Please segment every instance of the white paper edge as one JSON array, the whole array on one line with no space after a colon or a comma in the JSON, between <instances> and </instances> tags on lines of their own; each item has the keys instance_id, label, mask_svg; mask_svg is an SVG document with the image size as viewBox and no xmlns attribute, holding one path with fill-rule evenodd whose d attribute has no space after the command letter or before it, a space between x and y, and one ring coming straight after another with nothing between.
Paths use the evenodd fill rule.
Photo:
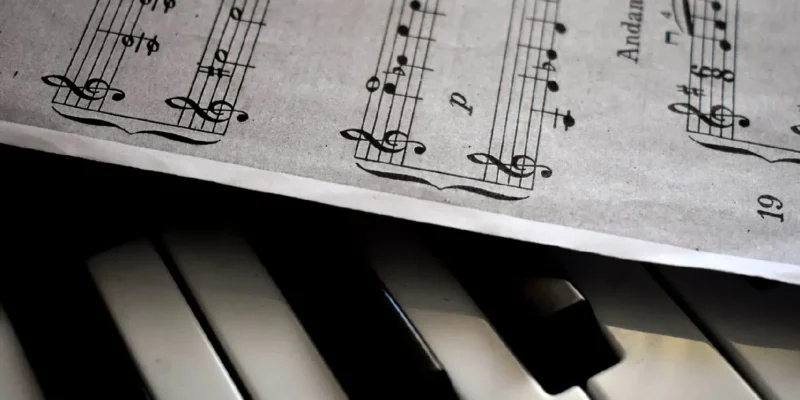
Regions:
<instances>
[{"instance_id":1,"label":"white paper edge","mask_svg":"<svg viewBox=\"0 0 800 400\"><path fill-rule=\"evenodd\" d=\"M800 266L706 252L586 230L527 220L515 217L349 186L227 163L139 147L0 120L0 142L14 146L182 176L258 191L271 193L420 222L431 223L448 227L566 248L619 258L670 265L711 269L778 280L800 285Z\"/></svg>"}]
</instances>

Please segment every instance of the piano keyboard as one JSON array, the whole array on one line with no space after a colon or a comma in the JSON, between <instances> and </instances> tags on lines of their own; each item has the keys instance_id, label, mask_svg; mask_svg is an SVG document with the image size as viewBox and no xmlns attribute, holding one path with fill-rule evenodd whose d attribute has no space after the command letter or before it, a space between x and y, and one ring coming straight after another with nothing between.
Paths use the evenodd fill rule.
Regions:
<instances>
[{"instance_id":1,"label":"piano keyboard","mask_svg":"<svg viewBox=\"0 0 800 400\"><path fill-rule=\"evenodd\" d=\"M64 399L233 400L414 399L511 400L694 400L797 399L800 388L800 320L796 319L800 288L714 272L654 266L369 217L352 221L335 216L312 215L321 226L266 224L261 221L245 229L188 226L124 241L82 260L43 253L33 258L58 265L10 265L28 272L4 276L0 283L0 394L2 400Z\"/></svg>"}]
</instances>

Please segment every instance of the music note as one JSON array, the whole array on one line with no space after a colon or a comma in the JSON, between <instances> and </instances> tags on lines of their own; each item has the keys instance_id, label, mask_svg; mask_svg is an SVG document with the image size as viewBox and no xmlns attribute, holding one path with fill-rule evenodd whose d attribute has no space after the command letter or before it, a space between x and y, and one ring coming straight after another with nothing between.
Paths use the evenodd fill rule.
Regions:
<instances>
[{"instance_id":1,"label":"music note","mask_svg":"<svg viewBox=\"0 0 800 400\"><path fill-rule=\"evenodd\" d=\"M720 2L716 0L703 0L701 1L710 2L711 4L712 10L717 11L721 10L722 7Z\"/></svg>"},{"instance_id":2,"label":"music note","mask_svg":"<svg viewBox=\"0 0 800 400\"><path fill-rule=\"evenodd\" d=\"M409 29L408 27L404 25L400 25L397 30L398 34L402 36L407 37L409 34Z\"/></svg>"},{"instance_id":3,"label":"music note","mask_svg":"<svg viewBox=\"0 0 800 400\"><path fill-rule=\"evenodd\" d=\"M68 78L62 75L49 75L41 78L47 85L61 88L65 87L80 98L91 101L104 99L108 93L113 93L111 99L115 101L122 101L125 97L125 93L119 89L111 88L107 82L99 78L88 79L82 88L78 86Z\"/></svg>"},{"instance_id":4,"label":"music note","mask_svg":"<svg viewBox=\"0 0 800 400\"><path fill-rule=\"evenodd\" d=\"M176 6L176 0L165 0L163 1L164 5L164 14L168 13L168 11ZM147 6L151 4L152 2L152 6L151 11L155 11L159 3L158 0L140 0L140 2L143 6Z\"/></svg>"},{"instance_id":5,"label":"music note","mask_svg":"<svg viewBox=\"0 0 800 400\"><path fill-rule=\"evenodd\" d=\"M420 1L416 0L415 0L410 3L409 7L415 12L422 13L422 14L440 16L445 16L445 15L439 12L435 11L430 11L422 8Z\"/></svg>"},{"instance_id":6,"label":"music note","mask_svg":"<svg viewBox=\"0 0 800 400\"><path fill-rule=\"evenodd\" d=\"M402 67L407 65L408 63L408 59L405 55L401 55L397 57L397 62L399 66L393 68L391 72L386 72L399 76L406 76L405 72Z\"/></svg>"},{"instance_id":7,"label":"music note","mask_svg":"<svg viewBox=\"0 0 800 400\"><path fill-rule=\"evenodd\" d=\"M562 120L565 127L565 131L568 131L568 129L576 124L575 118L571 116L571 111L568 110L566 114L562 116ZM557 118L554 122L554 127L555 129L556 125ZM556 116L558 116L558 109L556 109Z\"/></svg>"},{"instance_id":8,"label":"music note","mask_svg":"<svg viewBox=\"0 0 800 400\"><path fill-rule=\"evenodd\" d=\"M406 76L405 72L402 67L403 66L397 66L399 67L395 67L389 72L386 73L391 74L398 76Z\"/></svg>"},{"instance_id":9,"label":"music note","mask_svg":"<svg viewBox=\"0 0 800 400\"><path fill-rule=\"evenodd\" d=\"M709 66L701 65L691 65L690 73L701 78L707 78L720 79L726 82L733 82L735 79L735 73L731 70L717 68L713 68Z\"/></svg>"},{"instance_id":10,"label":"music note","mask_svg":"<svg viewBox=\"0 0 800 400\"><path fill-rule=\"evenodd\" d=\"M228 57L228 52L225 50L219 49L215 52L214 56L216 60L221 62L222 63L227 63Z\"/></svg>"},{"instance_id":11,"label":"music note","mask_svg":"<svg viewBox=\"0 0 800 400\"><path fill-rule=\"evenodd\" d=\"M235 20L240 21L241 21L242 15L243 12L241 8L235 7L233 7L230 12L230 17Z\"/></svg>"},{"instance_id":12,"label":"music note","mask_svg":"<svg viewBox=\"0 0 800 400\"><path fill-rule=\"evenodd\" d=\"M732 126L737 119L739 126L745 128L750 126L750 120L744 116L735 114L728 108L722 105L715 105L711 107L711 113L705 114L690 104L684 103L674 103L668 106L669 110L678 114L687 115L694 115L707 124L712 127L721 128L727 128Z\"/></svg>"},{"instance_id":13,"label":"music note","mask_svg":"<svg viewBox=\"0 0 800 400\"><path fill-rule=\"evenodd\" d=\"M226 101L222 100L212 101L206 109L200 107L194 100L184 97L175 97L165 100L166 104L172 108L183 110L192 110L204 120L215 123L225 122L229 120L233 114L238 114L236 118L238 122L244 122L248 120L249 116L246 112L234 109L232 105Z\"/></svg>"},{"instance_id":14,"label":"music note","mask_svg":"<svg viewBox=\"0 0 800 400\"><path fill-rule=\"evenodd\" d=\"M527 20L538 22L545 24L549 24L553 26L555 31L560 34L564 34L567 30L566 26L562 23L546 19L532 17L528 17Z\"/></svg>"},{"instance_id":15,"label":"music note","mask_svg":"<svg viewBox=\"0 0 800 400\"><path fill-rule=\"evenodd\" d=\"M368 92L372 93L376 91L380 88L381 84L381 82L379 78L375 76L372 76L372 77L368 79L365 86Z\"/></svg>"},{"instance_id":16,"label":"music note","mask_svg":"<svg viewBox=\"0 0 800 400\"><path fill-rule=\"evenodd\" d=\"M147 55L150 56L154 53L159 51L160 47L160 44L157 39L157 35L151 38L147 38L144 32L142 32L139 37L135 38L130 34L121 34L121 43L126 47L131 47L136 44L134 51L138 53L140 49L143 42L147 40L145 46L147 50ZM108 32L106 33L119 34L114 32ZM138 42L135 41L138 39Z\"/></svg>"},{"instance_id":17,"label":"music note","mask_svg":"<svg viewBox=\"0 0 800 400\"><path fill-rule=\"evenodd\" d=\"M545 88L551 92L559 92L560 88L559 84L554 80L544 79L546 78L540 78L537 76L524 74L520 74L520 76L525 79L530 79L539 82L539 81L547 83L546 84ZM538 74L538 70L543 69L548 70L547 68L537 67L533 67L536 68Z\"/></svg>"},{"instance_id":18,"label":"music note","mask_svg":"<svg viewBox=\"0 0 800 400\"><path fill-rule=\"evenodd\" d=\"M526 155L520 155L512 156L511 163L506 164L490 154L484 153L475 153L466 156L471 162L482 165L490 165L495 166L502 171L512 177L517 178L526 178L531 176L536 173L537 168L542 168L541 177L546 178L551 177L553 172L551 168L544 165L536 164L534 159Z\"/></svg>"},{"instance_id":19,"label":"music note","mask_svg":"<svg viewBox=\"0 0 800 400\"><path fill-rule=\"evenodd\" d=\"M800 125L795 125L790 128L793 133L800 135Z\"/></svg>"},{"instance_id":20,"label":"music note","mask_svg":"<svg viewBox=\"0 0 800 400\"><path fill-rule=\"evenodd\" d=\"M574 126L576 122L575 118L571 115L571 111L567 110L566 114L561 114L558 108L555 109L555 111L551 111L543 109L532 108L531 111L549 115L551 115L554 117L553 124L553 128L557 128L558 122L560 118L564 126L566 132L570 128Z\"/></svg>"},{"instance_id":21,"label":"music note","mask_svg":"<svg viewBox=\"0 0 800 400\"><path fill-rule=\"evenodd\" d=\"M696 15L692 15L691 8L688 0L682 0L684 18L686 21L689 35L696 37L694 24L696 20L713 22L715 28L723 31L727 29L727 23L719 18L708 18ZM707 38L702 34L698 37L716 42L721 49L726 52L732 49L731 43L726 39ZM721 10L722 6L719 1L701 0L702 1L710 2L711 7L715 14Z\"/></svg>"},{"instance_id":22,"label":"music note","mask_svg":"<svg viewBox=\"0 0 800 400\"><path fill-rule=\"evenodd\" d=\"M222 49L218 49L214 54L214 59L219 62L228 65L234 66L236 67L255 68L254 66L245 64L240 64L236 62L232 62L228 61L229 52Z\"/></svg>"},{"instance_id":23,"label":"music note","mask_svg":"<svg viewBox=\"0 0 800 400\"><path fill-rule=\"evenodd\" d=\"M265 26L265 24L261 22L259 22L252 20L246 20L242 19L243 17L243 11L241 8L237 7L232 7L232 8L229 14L230 17L238 22L243 23L253 24L261 26Z\"/></svg>"},{"instance_id":24,"label":"music note","mask_svg":"<svg viewBox=\"0 0 800 400\"><path fill-rule=\"evenodd\" d=\"M379 140L370 133L362 129L354 128L340 131L340 135L346 139L355 141L366 140L373 146L383 152L393 154L399 153L405 150L409 144L413 144L415 153L419 155L424 154L427 149L423 143L416 141L411 141L406 133L396 130L387 131L383 139Z\"/></svg>"},{"instance_id":25,"label":"music note","mask_svg":"<svg viewBox=\"0 0 800 400\"><path fill-rule=\"evenodd\" d=\"M532 68L539 70L543 70L551 72L555 72L557 70L556 69L551 62L547 61L544 61L541 66L533 66Z\"/></svg>"}]
</instances>

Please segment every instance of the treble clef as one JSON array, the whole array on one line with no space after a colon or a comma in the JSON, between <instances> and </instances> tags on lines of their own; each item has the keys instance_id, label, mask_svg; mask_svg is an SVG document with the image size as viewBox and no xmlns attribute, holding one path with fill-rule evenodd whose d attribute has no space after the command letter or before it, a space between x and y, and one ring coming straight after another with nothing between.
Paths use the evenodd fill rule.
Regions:
<instances>
[{"instance_id":1,"label":"treble clef","mask_svg":"<svg viewBox=\"0 0 800 400\"><path fill-rule=\"evenodd\" d=\"M534 159L526 155L520 155L512 156L511 163L507 164L501 162L498 158L486 153L475 153L466 156L468 159L474 163L482 165L491 165L495 166L502 171L512 177L517 178L526 178L534 175L538 168L542 168L541 175L544 178L550 178L553 172L551 168L545 165L537 164Z\"/></svg>"},{"instance_id":2,"label":"treble clef","mask_svg":"<svg viewBox=\"0 0 800 400\"><path fill-rule=\"evenodd\" d=\"M354 128L344 130L340 132L341 136L349 140L366 140L373 146L384 152L392 154L401 152L406 149L409 144L414 145L414 152L420 155L426 152L426 146L421 142L409 140L409 135L398 130L387 131L383 139L379 140L370 133L362 129Z\"/></svg>"},{"instance_id":3,"label":"treble clef","mask_svg":"<svg viewBox=\"0 0 800 400\"><path fill-rule=\"evenodd\" d=\"M722 105L715 105L710 108L710 113L706 114L689 104L685 103L674 103L668 106L668 109L673 112L684 115L694 115L710 126L718 128L727 128L733 126L733 124L738 118L738 125L745 128L750 125L750 121L746 116L734 114L732 110Z\"/></svg>"},{"instance_id":4,"label":"treble clef","mask_svg":"<svg viewBox=\"0 0 800 400\"><path fill-rule=\"evenodd\" d=\"M165 100L166 104L172 108L183 110L192 110L204 120L215 123L219 123L229 121L233 114L238 114L236 118L238 122L244 122L248 120L249 116L246 112L234 109L231 104L223 100L212 101L206 109L200 107L194 100L184 97L174 97Z\"/></svg>"},{"instance_id":5,"label":"treble clef","mask_svg":"<svg viewBox=\"0 0 800 400\"><path fill-rule=\"evenodd\" d=\"M100 78L89 78L81 88L68 78L62 75L49 75L41 78L44 83L48 85L60 88L65 87L80 98L91 101L104 99L110 91L112 94L111 99L115 101L122 101L125 97L125 93L119 89L111 88L107 82Z\"/></svg>"}]
</instances>

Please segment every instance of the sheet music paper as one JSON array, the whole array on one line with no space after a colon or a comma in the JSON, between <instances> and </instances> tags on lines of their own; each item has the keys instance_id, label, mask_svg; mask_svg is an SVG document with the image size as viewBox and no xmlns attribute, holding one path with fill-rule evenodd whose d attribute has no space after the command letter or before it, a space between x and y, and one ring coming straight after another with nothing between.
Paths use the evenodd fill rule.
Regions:
<instances>
[{"instance_id":1,"label":"sheet music paper","mask_svg":"<svg viewBox=\"0 0 800 400\"><path fill-rule=\"evenodd\" d=\"M182 175L400 217L627 258L677 265L718 269L800 283L800 78L797 74L800 3L795 1L721 0L285 0L5 0L0 8L0 139L9 144Z\"/></svg>"}]
</instances>

